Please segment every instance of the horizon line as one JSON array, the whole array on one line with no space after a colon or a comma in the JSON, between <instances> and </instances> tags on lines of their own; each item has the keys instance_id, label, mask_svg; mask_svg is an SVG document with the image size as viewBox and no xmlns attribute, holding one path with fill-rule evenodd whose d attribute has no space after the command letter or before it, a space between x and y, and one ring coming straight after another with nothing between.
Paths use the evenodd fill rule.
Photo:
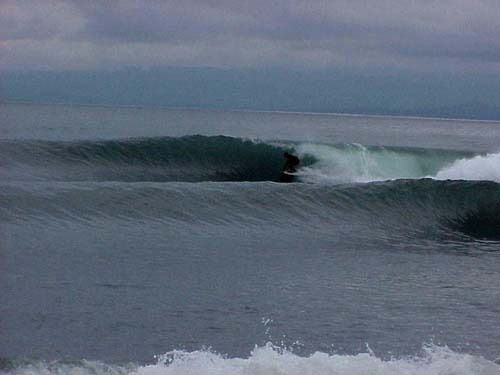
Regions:
<instances>
[{"instance_id":1,"label":"horizon line","mask_svg":"<svg viewBox=\"0 0 500 375\"><path fill-rule=\"evenodd\" d=\"M305 115L332 116L343 117L356 117L379 118L412 119L422 120L445 121L479 122L500 123L500 120L495 120L446 117L434 117L402 115L353 113L345 112L323 112L303 111L281 110L265 110L251 109L229 108L184 107L174 106L173 107L157 105L144 105L122 104L107 104L68 102L44 102L28 101L0 100L0 105L5 104L9 104L57 106L97 107L106 108L127 108L146 109L169 110L183 110L202 111L225 112L260 113L267 113Z\"/></svg>"}]
</instances>

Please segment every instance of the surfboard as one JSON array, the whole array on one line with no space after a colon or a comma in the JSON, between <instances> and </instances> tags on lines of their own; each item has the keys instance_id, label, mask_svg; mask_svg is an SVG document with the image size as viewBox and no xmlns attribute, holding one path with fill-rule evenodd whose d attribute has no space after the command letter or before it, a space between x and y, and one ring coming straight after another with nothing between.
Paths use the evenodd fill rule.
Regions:
<instances>
[{"instance_id":1,"label":"surfboard","mask_svg":"<svg viewBox=\"0 0 500 375\"><path fill-rule=\"evenodd\" d=\"M294 182L295 178L295 174L290 172L284 171L283 171L280 176L280 182L286 182L284 183Z\"/></svg>"}]
</instances>

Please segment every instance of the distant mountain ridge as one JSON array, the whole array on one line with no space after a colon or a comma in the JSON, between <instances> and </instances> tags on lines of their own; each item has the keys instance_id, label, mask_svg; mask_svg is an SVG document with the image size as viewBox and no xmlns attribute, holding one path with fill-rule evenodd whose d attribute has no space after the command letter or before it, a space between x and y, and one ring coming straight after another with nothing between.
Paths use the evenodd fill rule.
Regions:
<instances>
[{"instance_id":1,"label":"distant mountain ridge","mask_svg":"<svg viewBox=\"0 0 500 375\"><path fill-rule=\"evenodd\" d=\"M408 110L395 110L364 108L354 108L346 112L351 113L357 113L369 115L381 115L398 116L419 117L434 118L457 119L484 120L500 121L500 106L496 107L481 103L465 103L451 106L423 108Z\"/></svg>"},{"instance_id":2,"label":"distant mountain ridge","mask_svg":"<svg viewBox=\"0 0 500 375\"><path fill-rule=\"evenodd\" d=\"M483 103L466 103L459 105L437 108L422 109L410 111L403 111L402 115L419 115L425 117L436 117L453 118L470 119L493 120L500 120L500 107L495 107L487 105Z\"/></svg>"},{"instance_id":3,"label":"distant mountain ridge","mask_svg":"<svg viewBox=\"0 0 500 375\"><path fill-rule=\"evenodd\" d=\"M105 105L121 105L189 108L338 113L472 119L485 120L500 120L500 77L470 77L426 75L415 75L399 73L382 73L376 74L330 71L299 71L268 69L227 70L208 68L180 68L173 67L150 69L129 68L115 71L60 71L0 72L0 101Z\"/></svg>"}]
</instances>

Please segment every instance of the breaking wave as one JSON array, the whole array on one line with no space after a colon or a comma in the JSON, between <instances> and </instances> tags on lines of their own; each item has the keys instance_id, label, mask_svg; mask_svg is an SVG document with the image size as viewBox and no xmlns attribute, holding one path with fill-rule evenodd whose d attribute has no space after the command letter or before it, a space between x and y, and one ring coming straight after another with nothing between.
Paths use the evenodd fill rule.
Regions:
<instances>
[{"instance_id":1,"label":"breaking wave","mask_svg":"<svg viewBox=\"0 0 500 375\"><path fill-rule=\"evenodd\" d=\"M210 137L198 136L187 136L179 138L155 138L120 140L64 142L33 141L21 142L3 142L0 153L5 163L3 173L7 173L14 179L26 179L78 181L183 181L193 182L202 181L259 181L276 179L282 163L282 150L272 145L223 136Z\"/></svg>"},{"instance_id":2,"label":"breaking wave","mask_svg":"<svg viewBox=\"0 0 500 375\"><path fill-rule=\"evenodd\" d=\"M173 351L158 357L157 363L148 365L109 365L96 361L62 362L29 362L21 364L4 364L0 374L5 375L46 375L50 374L69 375L127 375L131 374L144 375L203 375L207 374L230 375L313 375L435 375L497 375L500 370L500 365L477 356L457 353L445 347L431 346L424 348L421 355L412 357L385 359L378 357L371 351L354 355L341 355L316 352L307 357L299 356L290 351L268 344L262 347L256 347L248 358L228 358L207 350L190 352L180 351Z\"/></svg>"},{"instance_id":3,"label":"breaking wave","mask_svg":"<svg viewBox=\"0 0 500 375\"><path fill-rule=\"evenodd\" d=\"M5 180L98 181L125 181L129 182L146 181L168 182L237 181L278 181L283 164L283 151L291 151L299 155L302 160L297 180L305 182L340 183L381 181L399 179L416 179L428 177L442 179L487 180L500 181L500 154L478 155L462 151L388 147L368 147L356 144L331 144L253 141L223 136L186 136L178 138L163 137L120 140L62 142L38 141L5 141L0 144L0 176Z\"/></svg>"},{"instance_id":4,"label":"breaking wave","mask_svg":"<svg viewBox=\"0 0 500 375\"><path fill-rule=\"evenodd\" d=\"M289 225L323 228L346 221L361 225L380 226L383 232L423 233L428 236L441 232L482 239L500 240L500 184L500 154L476 155L460 151L386 147L369 147L353 144L330 145L326 144L275 142L267 143L222 136L188 136L179 138L156 138L121 140L64 142L31 141L3 142L0 148L0 177L4 177L0 189L2 221L16 221L31 217L50 217L66 220L112 217L128 220L136 218L173 221L256 225L285 222ZM285 150L298 154L302 161L297 175L298 181L306 183L286 187L271 182L279 180ZM214 184L214 182L241 182L237 184ZM33 180L29 185L23 183L26 179Z\"/></svg>"}]
</instances>

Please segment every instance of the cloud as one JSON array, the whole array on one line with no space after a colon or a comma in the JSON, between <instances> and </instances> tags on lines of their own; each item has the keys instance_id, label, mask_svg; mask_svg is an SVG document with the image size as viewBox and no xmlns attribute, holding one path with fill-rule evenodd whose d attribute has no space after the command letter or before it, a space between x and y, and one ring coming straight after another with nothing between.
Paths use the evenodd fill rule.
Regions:
<instances>
[{"instance_id":1,"label":"cloud","mask_svg":"<svg viewBox=\"0 0 500 375\"><path fill-rule=\"evenodd\" d=\"M41 1L17 0L4 0L0 2L0 42L23 40L42 40L53 39L59 37L64 37L82 28L84 20L78 12L71 4L53 0Z\"/></svg>"},{"instance_id":2,"label":"cloud","mask_svg":"<svg viewBox=\"0 0 500 375\"><path fill-rule=\"evenodd\" d=\"M152 66L170 65L227 67L266 66L313 68L343 67L347 66L428 70L466 69L475 71L500 72L500 3L496 0L441 0L380 0L376 2L365 0L311 0L307 1L285 0L266 1L192 0L142 1L123 0L110 2L69 0L49 1L8 0L0 2L0 69L15 68L84 69L89 68L112 69L127 65Z\"/></svg>"}]
</instances>

